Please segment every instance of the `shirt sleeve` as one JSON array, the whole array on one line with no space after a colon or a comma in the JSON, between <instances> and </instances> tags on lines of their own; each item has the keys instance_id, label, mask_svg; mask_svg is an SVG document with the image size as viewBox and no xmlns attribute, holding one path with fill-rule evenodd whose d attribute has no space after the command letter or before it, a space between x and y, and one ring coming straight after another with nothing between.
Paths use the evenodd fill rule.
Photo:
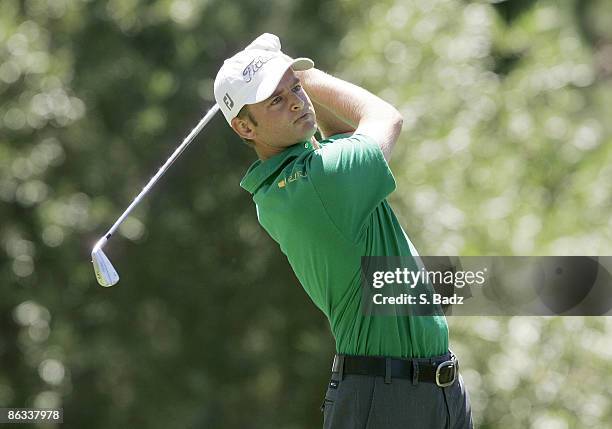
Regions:
<instances>
[{"instance_id":1,"label":"shirt sleeve","mask_svg":"<svg viewBox=\"0 0 612 429\"><path fill-rule=\"evenodd\" d=\"M368 218L374 210L396 187L395 180L383 155L381 148L369 136L354 134L349 137L336 140L333 144L328 144L313 152L310 164L310 173L311 181L330 218L351 241L355 241L362 232Z\"/></svg>"}]
</instances>

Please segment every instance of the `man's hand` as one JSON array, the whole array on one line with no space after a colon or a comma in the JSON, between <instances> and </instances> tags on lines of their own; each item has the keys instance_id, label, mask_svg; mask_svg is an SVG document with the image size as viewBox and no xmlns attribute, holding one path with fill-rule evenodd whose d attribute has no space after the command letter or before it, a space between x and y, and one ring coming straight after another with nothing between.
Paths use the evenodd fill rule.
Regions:
<instances>
[{"instance_id":1,"label":"man's hand","mask_svg":"<svg viewBox=\"0 0 612 429\"><path fill-rule=\"evenodd\" d=\"M388 103L366 90L349 82L339 79L314 68L303 72L296 72L301 81L304 89L313 101L318 118L321 110L320 127L328 126L332 132L346 124L357 133L365 135L375 140L381 148L386 160L390 160L392 150L401 131L403 119L398 110Z\"/></svg>"}]
</instances>

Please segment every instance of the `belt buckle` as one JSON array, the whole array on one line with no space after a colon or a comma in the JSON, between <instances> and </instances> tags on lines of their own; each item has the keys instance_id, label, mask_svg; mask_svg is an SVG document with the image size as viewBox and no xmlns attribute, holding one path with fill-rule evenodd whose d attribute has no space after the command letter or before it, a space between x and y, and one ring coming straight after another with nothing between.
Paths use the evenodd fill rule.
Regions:
<instances>
[{"instance_id":1,"label":"belt buckle","mask_svg":"<svg viewBox=\"0 0 612 429\"><path fill-rule=\"evenodd\" d=\"M457 375L457 361L454 359L450 359L452 360L445 361L439 364L436 369L435 376L435 381L437 386L442 387L447 387L451 385L456 381ZM441 369L448 367L453 367L453 376L451 381L443 383L440 382Z\"/></svg>"}]
</instances>

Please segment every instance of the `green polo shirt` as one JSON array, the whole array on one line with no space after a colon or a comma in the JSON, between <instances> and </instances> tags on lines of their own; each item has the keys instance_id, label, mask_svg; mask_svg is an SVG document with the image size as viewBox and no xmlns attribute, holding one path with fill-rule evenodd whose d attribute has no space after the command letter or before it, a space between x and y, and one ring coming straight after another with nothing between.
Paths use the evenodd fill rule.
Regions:
<instances>
[{"instance_id":1,"label":"green polo shirt","mask_svg":"<svg viewBox=\"0 0 612 429\"><path fill-rule=\"evenodd\" d=\"M252 194L260 224L280 246L306 292L315 304L328 318L336 343L337 352L342 354L401 357L429 357L444 354L448 349L448 328L445 316L365 316L361 310L361 256L418 256L385 198L396 188L395 181L379 146L369 137L356 134L336 135L320 142L321 148L315 150L309 142L302 142L265 161L258 160L249 168L240 185Z\"/></svg>"}]
</instances>

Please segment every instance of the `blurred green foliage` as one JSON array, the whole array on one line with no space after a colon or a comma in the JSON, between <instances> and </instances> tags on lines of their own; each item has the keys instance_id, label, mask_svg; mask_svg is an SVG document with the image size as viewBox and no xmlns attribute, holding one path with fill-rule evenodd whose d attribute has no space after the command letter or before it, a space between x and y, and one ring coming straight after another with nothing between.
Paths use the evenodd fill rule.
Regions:
<instances>
[{"instance_id":1,"label":"blurred green foliage","mask_svg":"<svg viewBox=\"0 0 612 429\"><path fill-rule=\"evenodd\" d=\"M98 288L88 261L91 247L213 102L212 82L222 61L265 30L279 35L288 54L312 56L320 68L360 84L398 106L406 121L392 164L399 186L390 201L421 254L526 255L611 254L612 154L611 144L612 90L612 4L604 0L532 1L385 0L369 3L354 0L294 2L162 0L7 0L0 2L0 407L64 406L66 427L308 428L321 426L320 407L334 345L326 321L308 301L280 251L259 226L250 197L237 184L255 155L234 136L219 115L174 166L106 248L123 278L117 288ZM481 428L608 428L612 423L611 319L607 318L449 317L452 347L462 360L462 370L472 398L475 422Z\"/></svg>"}]
</instances>

